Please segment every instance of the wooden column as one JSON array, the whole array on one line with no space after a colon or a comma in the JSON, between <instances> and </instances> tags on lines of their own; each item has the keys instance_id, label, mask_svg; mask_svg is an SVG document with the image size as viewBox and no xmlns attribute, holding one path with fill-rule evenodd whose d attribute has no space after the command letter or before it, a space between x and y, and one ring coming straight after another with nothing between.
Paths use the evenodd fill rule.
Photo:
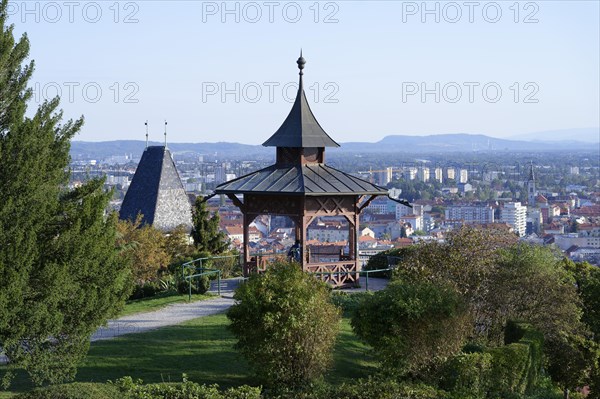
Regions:
<instances>
[{"instance_id":1,"label":"wooden column","mask_svg":"<svg viewBox=\"0 0 600 399\"><path fill-rule=\"evenodd\" d=\"M299 217L301 224L300 230L302 250L301 263L303 270L306 270L306 266L308 263L307 257L309 254L309 250L306 244L307 238L307 225L309 217L303 215Z\"/></svg>"},{"instance_id":2,"label":"wooden column","mask_svg":"<svg viewBox=\"0 0 600 399\"><path fill-rule=\"evenodd\" d=\"M354 228L352 232L350 233L354 235L354 244L353 249L354 255L352 259L354 260L356 267L355 271L356 269L357 273L360 269L359 250L358 244L359 244L358 240L359 234L359 214L357 213L356 212L353 218L354 220ZM359 277L359 276L358 272L355 276L355 281L358 281Z\"/></svg>"},{"instance_id":3,"label":"wooden column","mask_svg":"<svg viewBox=\"0 0 600 399\"><path fill-rule=\"evenodd\" d=\"M292 218L294 222L295 230L295 240L301 240L301 223L302 223L299 217L295 217L297 218Z\"/></svg>"},{"instance_id":4,"label":"wooden column","mask_svg":"<svg viewBox=\"0 0 600 399\"><path fill-rule=\"evenodd\" d=\"M351 218L346 218L348 221L348 241L349 251L348 253L349 259L355 259L355 253L357 237L356 236L356 229L354 223L354 219L353 217Z\"/></svg>"},{"instance_id":5,"label":"wooden column","mask_svg":"<svg viewBox=\"0 0 600 399\"><path fill-rule=\"evenodd\" d=\"M250 260L249 241L249 225L251 222L246 212L243 212L243 243L244 265L244 276L248 278L249 272L248 268Z\"/></svg>"}]
</instances>

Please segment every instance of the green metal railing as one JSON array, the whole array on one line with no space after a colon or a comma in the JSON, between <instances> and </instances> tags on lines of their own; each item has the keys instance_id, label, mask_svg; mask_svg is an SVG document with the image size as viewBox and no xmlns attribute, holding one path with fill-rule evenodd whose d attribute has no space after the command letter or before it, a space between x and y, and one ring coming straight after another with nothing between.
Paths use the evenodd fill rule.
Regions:
<instances>
[{"instance_id":1,"label":"green metal railing","mask_svg":"<svg viewBox=\"0 0 600 399\"><path fill-rule=\"evenodd\" d=\"M218 295L221 295L221 285L220 283L223 270L211 268L205 268L202 263L205 262L217 259L225 259L238 258L238 267L243 261L243 255L239 254L240 255L232 255L218 256L198 258L182 264L182 278L189 281L188 294L191 301L192 280L205 275L210 276L216 274L217 276L217 287ZM345 275L356 274L365 276L365 290L368 291L369 281L369 274L382 272L391 271L396 267L390 265L388 268L371 270L336 272L309 272L309 274L321 276L324 275ZM250 255L257 257L281 256L285 256L285 253L257 253ZM392 258L400 258L396 257L388 256L388 266L392 263ZM186 275L186 270L193 270L192 275Z\"/></svg>"},{"instance_id":2,"label":"green metal railing","mask_svg":"<svg viewBox=\"0 0 600 399\"><path fill-rule=\"evenodd\" d=\"M221 293L221 279L222 271L219 269L207 268L203 266L203 262L216 259L223 259L240 258L240 255L228 255L224 256L219 256L198 258L182 264L182 279L189 281L188 294L190 300L191 300L192 282L193 279L203 276L210 276L216 274L217 276L217 292L220 297ZM193 270L192 275L186 274L186 270Z\"/></svg>"},{"instance_id":3,"label":"green metal railing","mask_svg":"<svg viewBox=\"0 0 600 399\"><path fill-rule=\"evenodd\" d=\"M221 289L220 285L221 277L221 271L217 269L196 269L199 270L205 270L205 271L187 276L183 276L185 280L189 280L188 290L189 290L188 294L188 298L191 302L192 292L192 279L198 277L200 277L206 275L217 274L217 289L219 297L221 294Z\"/></svg>"},{"instance_id":4,"label":"green metal railing","mask_svg":"<svg viewBox=\"0 0 600 399\"><path fill-rule=\"evenodd\" d=\"M185 273L185 269L188 268L199 269L203 268L203 261L209 261L217 259L233 259L238 258L238 265L241 264L242 259L243 255L239 255L212 256L208 257L198 258L182 264L182 274Z\"/></svg>"}]
</instances>

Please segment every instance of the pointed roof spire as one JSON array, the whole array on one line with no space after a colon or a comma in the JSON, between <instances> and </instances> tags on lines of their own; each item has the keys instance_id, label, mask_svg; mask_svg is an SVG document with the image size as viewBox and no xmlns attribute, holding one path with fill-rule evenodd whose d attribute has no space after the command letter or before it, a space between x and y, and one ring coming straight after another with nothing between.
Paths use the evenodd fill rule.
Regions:
<instances>
[{"instance_id":1,"label":"pointed roof spire","mask_svg":"<svg viewBox=\"0 0 600 399\"><path fill-rule=\"evenodd\" d=\"M296 98L291 110L287 117L281 126L267 141L263 143L263 146L287 147L338 147L340 146L325 132L316 119L309 106L303 87L303 72L306 62L302 55L302 49L300 55L296 62L300 71L299 86Z\"/></svg>"},{"instance_id":2,"label":"pointed roof spire","mask_svg":"<svg viewBox=\"0 0 600 399\"><path fill-rule=\"evenodd\" d=\"M298 67L300 71L299 74L301 77L303 74L303 70L306 63L306 62L302 55L302 50L301 48L300 56L297 61ZM302 82L302 79L300 79L300 82Z\"/></svg>"},{"instance_id":3,"label":"pointed roof spire","mask_svg":"<svg viewBox=\"0 0 600 399\"><path fill-rule=\"evenodd\" d=\"M167 148L167 120L165 120L164 125L165 126L164 131L164 147Z\"/></svg>"},{"instance_id":4,"label":"pointed roof spire","mask_svg":"<svg viewBox=\"0 0 600 399\"><path fill-rule=\"evenodd\" d=\"M531 161L530 164L530 169L528 181L534 181L534 170L533 161Z\"/></svg>"}]
</instances>

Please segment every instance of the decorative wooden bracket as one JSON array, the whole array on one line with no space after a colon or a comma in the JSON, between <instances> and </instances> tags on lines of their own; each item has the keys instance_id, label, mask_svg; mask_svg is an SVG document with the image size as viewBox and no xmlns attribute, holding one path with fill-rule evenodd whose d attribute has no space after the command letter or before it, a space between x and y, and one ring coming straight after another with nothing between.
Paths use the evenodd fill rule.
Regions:
<instances>
[{"instance_id":1,"label":"decorative wooden bracket","mask_svg":"<svg viewBox=\"0 0 600 399\"><path fill-rule=\"evenodd\" d=\"M361 204L363 205L359 205L358 209L358 213L360 213L378 196L376 195L371 195L366 201Z\"/></svg>"},{"instance_id":2,"label":"decorative wooden bracket","mask_svg":"<svg viewBox=\"0 0 600 399\"><path fill-rule=\"evenodd\" d=\"M233 203L236 206L243 212L245 212L245 207L244 205L235 194L228 193L227 196Z\"/></svg>"}]
</instances>

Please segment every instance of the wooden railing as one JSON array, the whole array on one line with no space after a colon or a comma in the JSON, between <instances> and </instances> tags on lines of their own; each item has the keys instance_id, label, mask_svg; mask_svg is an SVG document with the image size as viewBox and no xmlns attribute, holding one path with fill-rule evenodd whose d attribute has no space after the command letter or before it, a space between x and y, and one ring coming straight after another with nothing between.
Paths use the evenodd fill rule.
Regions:
<instances>
[{"instance_id":1,"label":"wooden railing","mask_svg":"<svg viewBox=\"0 0 600 399\"><path fill-rule=\"evenodd\" d=\"M326 282L333 285L335 287L357 283L359 278L356 262L352 261L341 261L337 262L310 263L305 266L306 271L313 274L317 277Z\"/></svg>"},{"instance_id":2,"label":"wooden railing","mask_svg":"<svg viewBox=\"0 0 600 399\"><path fill-rule=\"evenodd\" d=\"M309 273L313 274L318 278L336 287L347 285L356 284L359 279L359 272L356 262L346 256L342 256L340 261L322 262L315 262L306 264L304 270ZM288 261L286 254L259 254L251 256L250 260L246 265L247 275L254 273L260 273L265 271L271 263L278 261Z\"/></svg>"},{"instance_id":3,"label":"wooden railing","mask_svg":"<svg viewBox=\"0 0 600 399\"><path fill-rule=\"evenodd\" d=\"M271 263L279 261L287 261L287 256L283 252L278 254L258 254L250 256L250 261L246 264L248 274L264 272Z\"/></svg>"}]
</instances>

